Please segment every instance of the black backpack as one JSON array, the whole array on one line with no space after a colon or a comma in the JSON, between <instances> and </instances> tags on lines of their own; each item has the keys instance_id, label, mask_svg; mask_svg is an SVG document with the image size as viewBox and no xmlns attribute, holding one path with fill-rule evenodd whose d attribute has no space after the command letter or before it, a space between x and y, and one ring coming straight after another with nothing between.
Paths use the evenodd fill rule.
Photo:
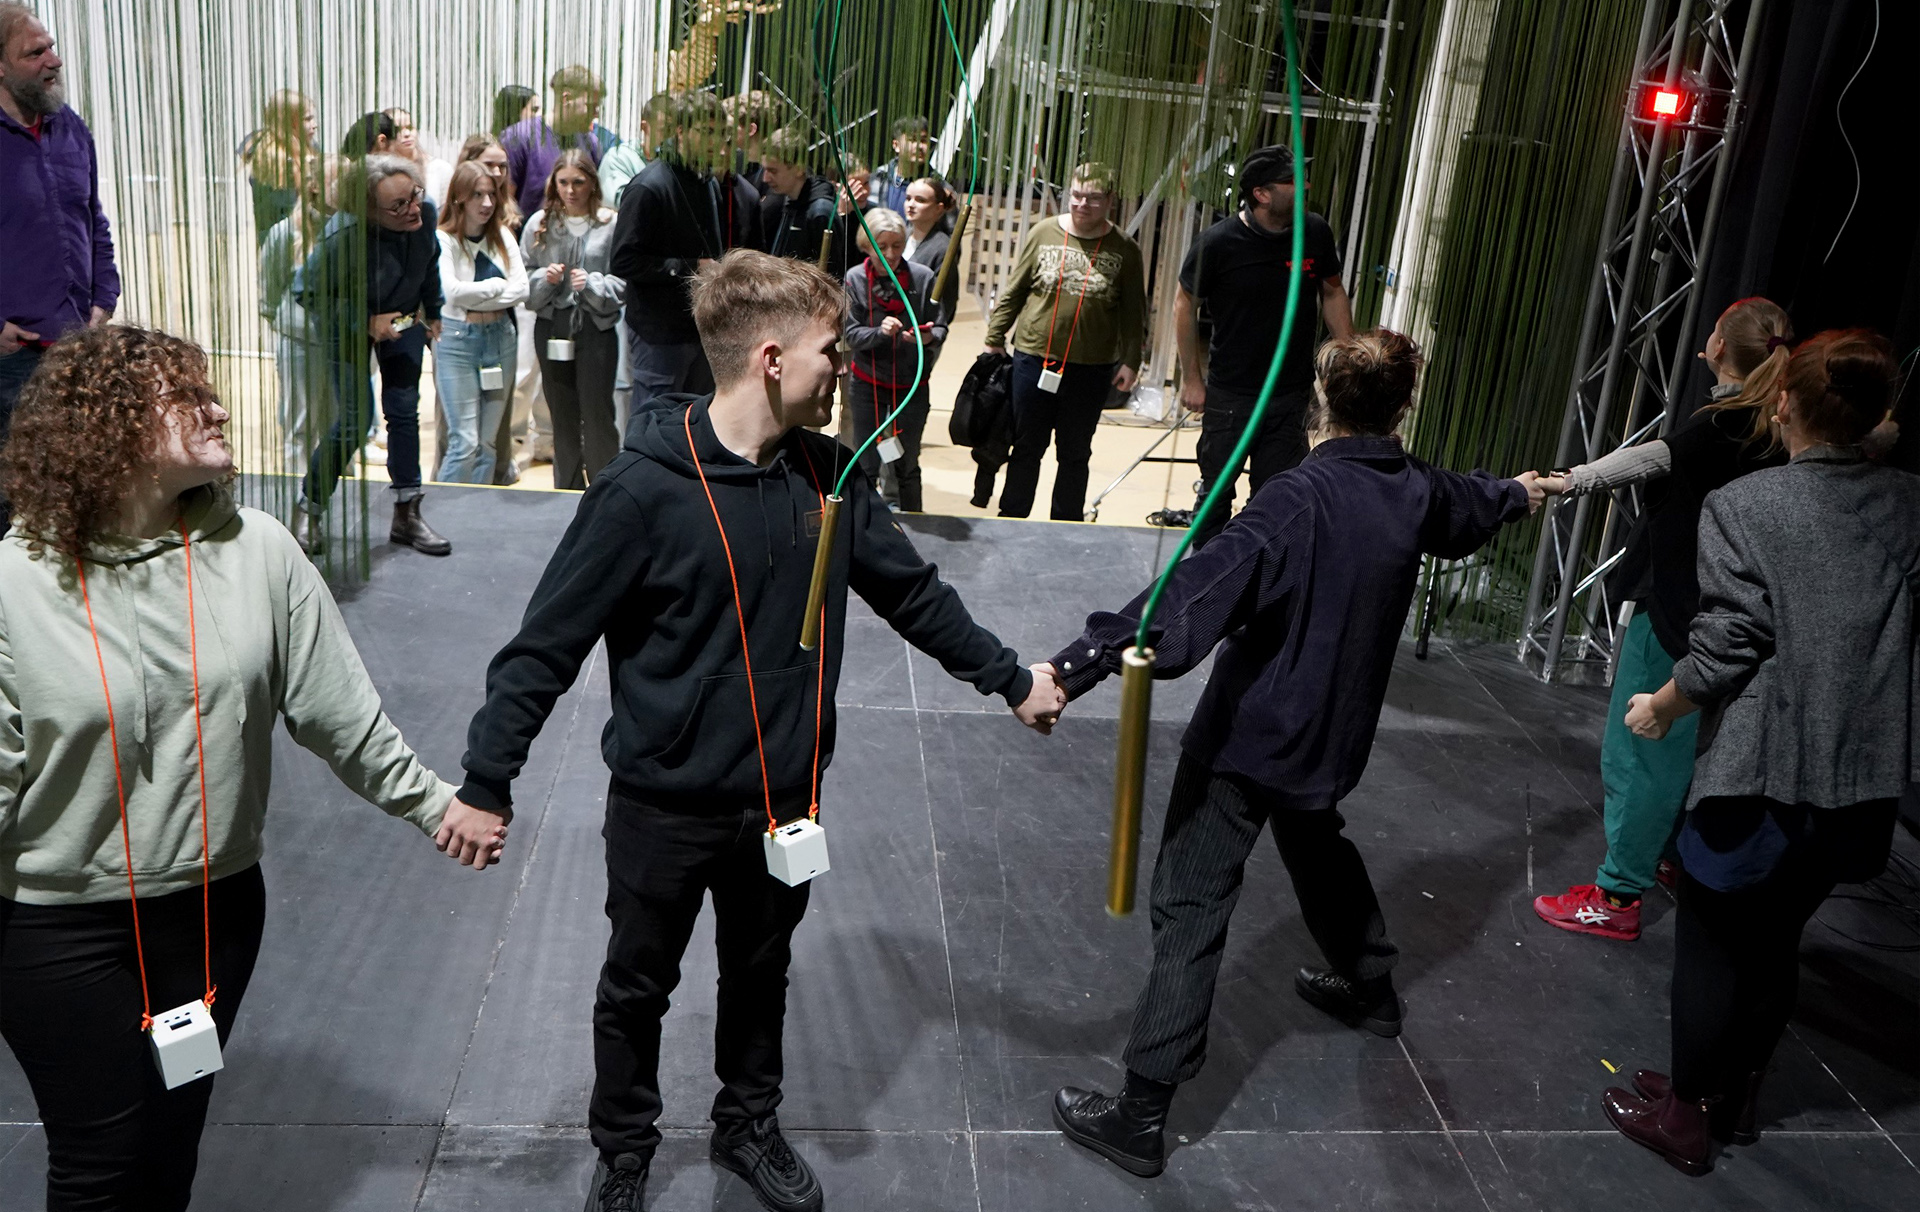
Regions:
<instances>
[{"instance_id":1,"label":"black backpack","mask_svg":"<svg viewBox=\"0 0 1920 1212\"><path fill-rule=\"evenodd\" d=\"M949 426L949 438L955 445L967 447L1004 445L1010 440L1011 420L1010 402L1012 358L1008 355L982 352L966 374L955 400Z\"/></svg>"}]
</instances>

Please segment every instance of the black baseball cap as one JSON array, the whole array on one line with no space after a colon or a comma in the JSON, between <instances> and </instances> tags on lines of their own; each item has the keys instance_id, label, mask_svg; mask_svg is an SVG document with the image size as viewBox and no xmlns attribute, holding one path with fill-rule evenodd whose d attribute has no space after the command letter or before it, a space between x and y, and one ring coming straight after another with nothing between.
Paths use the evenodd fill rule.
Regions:
<instances>
[{"instance_id":1,"label":"black baseball cap","mask_svg":"<svg viewBox=\"0 0 1920 1212\"><path fill-rule=\"evenodd\" d=\"M1238 176L1239 191L1243 198L1250 197L1254 188L1277 183L1292 183L1295 178L1294 156L1290 147L1283 145L1273 145L1256 149L1247 155L1242 162Z\"/></svg>"}]
</instances>

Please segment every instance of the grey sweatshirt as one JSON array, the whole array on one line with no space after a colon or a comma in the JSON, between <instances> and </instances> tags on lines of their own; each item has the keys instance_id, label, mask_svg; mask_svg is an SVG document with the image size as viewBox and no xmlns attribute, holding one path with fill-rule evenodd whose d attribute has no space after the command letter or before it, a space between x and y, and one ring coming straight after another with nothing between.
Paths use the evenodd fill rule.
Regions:
<instances>
[{"instance_id":1,"label":"grey sweatshirt","mask_svg":"<svg viewBox=\"0 0 1920 1212\"><path fill-rule=\"evenodd\" d=\"M202 879L202 846L185 552L178 532L151 541L105 536L90 549L84 567L101 657L96 655L73 559L50 552L33 557L17 526L0 543L0 897L41 905L126 900L128 885L101 664L111 693L138 896L159 896L197 886ZM270 784L272 728L282 717L296 742L321 757L355 794L433 834L455 789L423 766L388 719L325 583L282 525L266 513L237 508L225 488L205 488L187 498L212 878L234 874L259 861Z\"/></svg>"}]
</instances>

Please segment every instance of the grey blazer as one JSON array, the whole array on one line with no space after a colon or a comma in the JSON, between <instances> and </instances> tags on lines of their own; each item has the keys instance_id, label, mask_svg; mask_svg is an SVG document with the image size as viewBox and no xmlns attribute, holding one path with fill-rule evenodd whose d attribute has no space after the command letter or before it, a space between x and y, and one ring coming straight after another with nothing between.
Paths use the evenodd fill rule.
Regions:
<instances>
[{"instance_id":1,"label":"grey blazer","mask_svg":"<svg viewBox=\"0 0 1920 1212\"><path fill-rule=\"evenodd\" d=\"M1834 808L1899 795L1920 773L1920 645L1916 645L1916 584L1920 582L1920 477L1867 462L1857 447L1815 447L1785 466L1759 470L1707 495L1699 530L1700 612L1692 623L1687 654L1673 668L1677 690L1705 708L1688 807L1707 797L1756 795L1782 802Z\"/></svg>"}]
</instances>

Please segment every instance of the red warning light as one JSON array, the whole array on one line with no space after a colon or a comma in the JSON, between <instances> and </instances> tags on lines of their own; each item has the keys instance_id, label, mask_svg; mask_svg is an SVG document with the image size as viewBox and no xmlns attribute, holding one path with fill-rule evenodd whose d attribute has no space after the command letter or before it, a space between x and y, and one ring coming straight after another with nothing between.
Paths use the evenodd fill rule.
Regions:
<instances>
[{"instance_id":1,"label":"red warning light","mask_svg":"<svg viewBox=\"0 0 1920 1212\"><path fill-rule=\"evenodd\" d=\"M1657 117L1671 118L1679 113L1684 97L1683 93L1667 89L1657 89L1652 92L1651 107L1652 113Z\"/></svg>"}]
</instances>

